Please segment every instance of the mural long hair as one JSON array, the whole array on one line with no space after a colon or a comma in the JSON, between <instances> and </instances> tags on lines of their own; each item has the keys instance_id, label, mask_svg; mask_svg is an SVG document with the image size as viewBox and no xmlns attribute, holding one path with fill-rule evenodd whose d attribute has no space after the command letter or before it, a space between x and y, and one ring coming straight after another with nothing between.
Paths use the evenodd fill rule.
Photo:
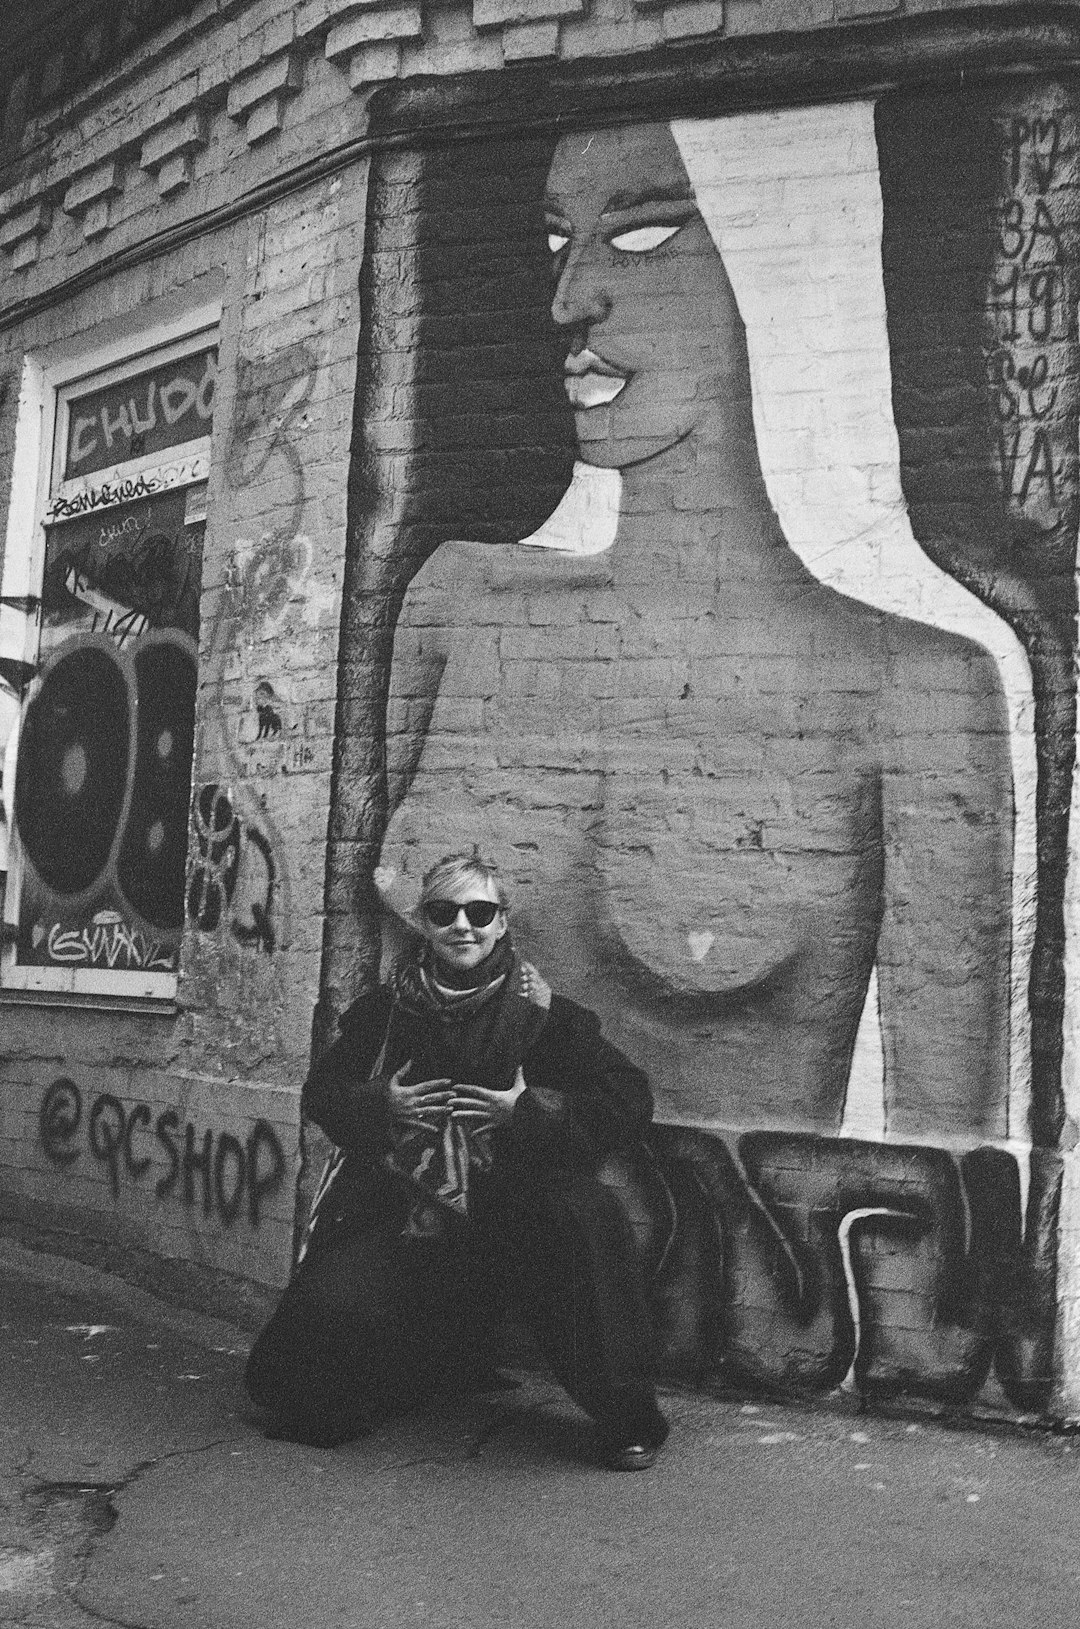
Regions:
<instances>
[{"instance_id":1,"label":"mural long hair","mask_svg":"<svg viewBox=\"0 0 1080 1629\"><path fill-rule=\"evenodd\" d=\"M406 586L424 560L445 540L511 541L532 531L553 511L569 483L573 464L573 424L560 380L558 339L549 311L551 293L541 205L554 139L458 143L446 148L383 153L372 159L361 292L361 326L348 502L348 532L329 855L323 1001L333 1008L376 974L379 940L369 880L387 817L384 728L393 629ZM380 102L375 100L372 129L379 129Z\"/></svg>"},{"instance_id":2,"label":"mural long hair","mask_svg":"<svg viewBox=\"0 0 1080 1629\"><path fill-rule=\"evenodd\" d=\"M885 98L876 117L884 211L883 259L893 378L893 406L900 442L904 492L916 537L928 556L1003 618L1019 637L1030 662L1035 709L1037 882L1029 993L1031 1020L1031 1137L1035 1146L1056 1147L1064 1115L1061 1076L1065 986L1064 900L1076 727L1075 637L1080 401L1076 321L1080 208L1078 203L1075 87L1042 80L1037 85Z\"/></svg>"}]
</instances>

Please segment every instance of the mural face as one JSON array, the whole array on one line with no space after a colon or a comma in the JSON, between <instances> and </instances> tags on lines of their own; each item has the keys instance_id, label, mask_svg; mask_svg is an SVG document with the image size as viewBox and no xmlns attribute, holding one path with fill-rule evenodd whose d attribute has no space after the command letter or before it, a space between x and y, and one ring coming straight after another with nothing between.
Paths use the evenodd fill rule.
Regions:
<instances>
[{"instance_id":1,"label":"mural face","mask_svg":"<svg viewBox=\"0 0 1080 1629\"><path fill-rule=\"evenodd\" d=\"M1069 369L1072 325L1046 316L1047 239L1064 301L1073 205L1055 194L1073 164L1072 114L1058 87L1023 91L1039 108L975 99L968 109L970 227L962 279L926 223L955 179L909 186L911 155L958 126L954 111L931 99L570 133L541 155L523 144L518 179L475 220L460 220L469 164L421 166L410 272L416 280L411 435L392 473L376 450L406 387L380 347L391 331L377 274L369 274L353 511L368 592L394 626L393 648L368 636L370 717L385 709L386 783L369 777L362 792L386 947L409 919L424 870L443 853L477 844L508 877L514 937L556 986L600 1012L607 1032L649 1072L659 1103L652 1164L617 1174L654 1265L657 1317L670 1366L770 1384L837 1385L970 1397L995 1370L1015 1402L1043 1396L1051 1335L1056 1162L1024 1144L1059 1089L1032 1037L1061 1026L1061 987L1040 975L1064 870L1065 825L1052 828L1047 790L1071 775L1073 680L1046 655L1073 607L1075 410L994 462L991 408L1005 377L1034 386ZM928 312L943 320L959 298L958 347L980 388L967 396L970 504L1034 538L1026 563L1009 540L990 571L939 510L929 512L910 397ZM438 408L438 370L471 382L478 465L556 486L537 523L471 528L481 500L441 508L430 478L462 433L449 394ZM476 340L440 356L444 310L468 294L467 231L495 238L500 218L521 272L489 305L517 325L502 355L522 389L493 391ZM992 327L1002 241L987 226L995 211L1054 224L1019 295L1037 353L1018 362ZM377 263L389 185L373 188L369 222ZM930 437L947 440L958 409L934 398ZM1056 120L1059 175L1031 132ZM545 358L562 392L561 409L539 378ZM577 462L570 480L553 475L567 444ZM905 287L904 243L924 259ZM452 219L464 244L460 262L446 246ZM1032 480L1000 480L1025 457ZM544 251L549 323L538 303Z\"/></svg>"},{"instance_id":2,"label":"mural face","mask_svg":"<svg viewBox=\"0 0 1080 1629\"><path fill-rule=\"evenodd\" d=\"M748 409L749 391L742 326L725 270L697 208L675 141L666 125L566 137L556 149L547 182L545 207L556 280L551 314L566 338L565 389L574 414L580 458L591 464L623 469L664 453L712 420L715 432L737 402Z\"/></svg>"}]
</instances>

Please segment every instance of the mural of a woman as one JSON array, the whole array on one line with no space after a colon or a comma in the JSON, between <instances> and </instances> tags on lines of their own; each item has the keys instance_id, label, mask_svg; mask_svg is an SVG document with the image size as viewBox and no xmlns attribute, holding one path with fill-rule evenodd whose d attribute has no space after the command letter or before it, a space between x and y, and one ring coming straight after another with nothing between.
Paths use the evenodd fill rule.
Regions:
<instances>
[{"instance_id":1,"label":"mural of a woman","mask_svg":"<svg viewBox=\"0 0 1080 1629\"><path fill-rule=\"evenodd\" d=\"M577 549L445 543L413 579L397 628L387 738L392 814L377 879L388 909L404 915L431 858L479 837L514 881L517 937L573 993L586 991L620 1045L651 1074L662 1118L704 1126L839 1130L860 1019L876 967L885 1063L886 1127L895 1136L1005 1137L1008 1123L1014 793L1007 709L995 660L977 641L878 609L826 587L788 544L762 478L743 316L669 126L652 124L562 138L547 178L554 319L565 337L565 379L583 466L617 473L618 521Z\"/></svg>"}]
</instances>

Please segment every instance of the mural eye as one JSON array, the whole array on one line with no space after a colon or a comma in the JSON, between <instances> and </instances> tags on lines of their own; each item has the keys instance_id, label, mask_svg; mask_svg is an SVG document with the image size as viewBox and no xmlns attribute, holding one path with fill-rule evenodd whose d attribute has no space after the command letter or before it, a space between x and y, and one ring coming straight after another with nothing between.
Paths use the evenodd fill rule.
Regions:
<instances>
[{"instance_id":1,"label":"mural eye","mask_svg":"<svg viewBox=\"0 0 1080 1629\"><path fill-rule=\"evenodd\" d=\"M567 245L570 237L553 230L548 233L548 243L549 249L553 255L558 255Z\"/></svg>"},{"instance_id":2,"label":"mural eye","mask_svg":"<svg viewBox=\"0 0 1080 1629\"><path fill-rule=\"evenodd\" d=\"M614 235L609 241L612 247L622 251L638 254L648 253L665 243L679 231L681 223L648 225L631 229Z\"/></svg>"}]
</instances>

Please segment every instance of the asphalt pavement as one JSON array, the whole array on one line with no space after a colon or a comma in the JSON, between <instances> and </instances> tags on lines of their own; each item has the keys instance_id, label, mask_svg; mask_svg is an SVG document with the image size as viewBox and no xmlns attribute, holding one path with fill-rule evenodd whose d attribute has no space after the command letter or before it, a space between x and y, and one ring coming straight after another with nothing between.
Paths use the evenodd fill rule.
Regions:
<instances>
[{"instance_id":1,"label":"asphalt pavement","mask_svg":"<svg viewBox=\"0 0 1080 1629\"><path fill-rule=\"evenodd\" d=\"M445 1629L934 1629L1074 1629L1080 1620L1080 1437L860 1414L853 1400L815 1409L666 1392L673 1437L655 1469L639 1474L610 1473L595 1463L588 1423L543 1374L514 1370L515 1387L390 1423L369 1438L331 1452L265 1440L240 1391L247 1339L239 1330L170 1309L113 1279L0 1242L0 1622L28 1629Z\"/></svg>"}]
</instances>

